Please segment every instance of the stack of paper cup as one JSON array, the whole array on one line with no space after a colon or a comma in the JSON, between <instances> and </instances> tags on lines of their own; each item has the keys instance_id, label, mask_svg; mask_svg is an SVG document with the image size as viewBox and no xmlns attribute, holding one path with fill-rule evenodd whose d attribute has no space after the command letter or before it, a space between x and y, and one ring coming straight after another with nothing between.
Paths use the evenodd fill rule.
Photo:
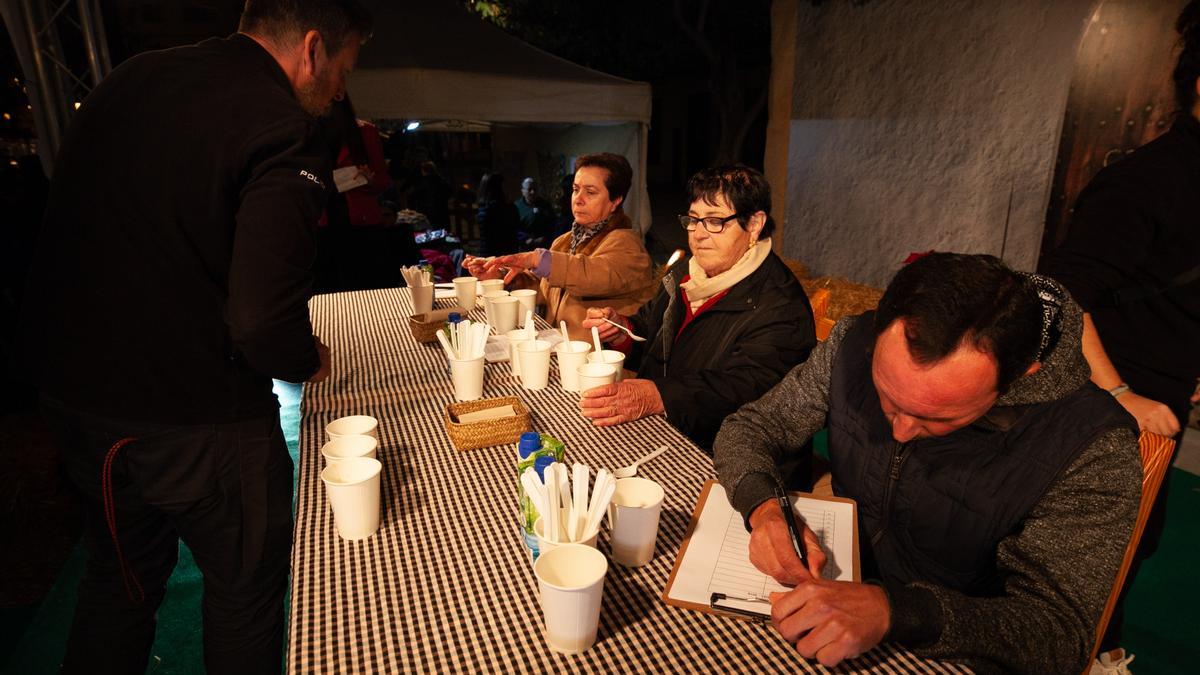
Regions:
<instances>
[{"instance_id":1,"label":"stack of paper cup","mask_svg":"<svg viewBox=\"0 0 1200 675\"><path fill-rule=\"evenodd\" d=\"M582 341L560 342L554 349L557 354L561 385L564 391L581 392L578 372L580 367L586 363L586 357L591 348L590 343Z\"/></svg>"},{"instance_id":2,"label":"stack of paper cup","mask_svg":"<svg viewBox=\"0 0 1200 675\"><path fill-rule=\"evenodd\" d=\"M471 312L475 307L478 288L478 280L474 277L458 277L453 279L458 307L464 312Z\"/></svg>"},{"instance_id":3,"label":"stack of paper cup","mask_svg":"<svg viewBox=\"0 0 1200 675\"><path fill-rule=\"evenodd\" d=\"M601 363L610 364L615 367L615 381L621 381L625 354L619 351L606 349L598 352L592 352L587 355L587 361L590 363Z\"/></svg>"},{"instance_id":4,"label":"stack of paper cup","mask_svg":"<svg viewBox=\"0 0 1200 675\"><path fill-rule=\"evenodd\" d=\"M329 438L333 439L341 436L358 435L367 435L377 438L377 429L378 423L375 417L364 415L353 415L336 419L325 426L325 430Z\"/></svg>"},{"instance_id":5,"label":"stack of paper cup","mask_svg":"<svg viewBox=\"0 0 1200 675\"><path fill-rule=\"evenodd\" d=\"M523 341L514 348L520 353L520 368L522 385L527 389L536 390L546 388L548 381L551 343L546 340Z\"/></svg>"},{"instance_id":6,"label":"stack of paper cup","mask_svg":"<svg viewBox=\"0 0 1200 675\"><path fill-rule=\"evenodd\" d=\"M366 435L349 435L334 438L323 445L321 449L321 454L328 465L351 458L360 457L377 458L378 441L375 437Z\"/></svg>"},{"instance_id":7,"label":"stack of paper cup","mask_svg":"<svg viewBox=\"0 0 1200 675\"><path fill-rule=\"evenodd\" d=\"M612 559L619 564L630 567L644 566L653 557L664 493L663 488L655 482L636 477L616 480L616 488L608 512L611 530L610 541Z\"/></svg>"},{"instance_id":8,"label":"stack of paper cup","mask_svg":"<svg viewBox=\"0 0 1200 675\"><path fill-rule=\"evenodd\" d=\"M517 322L519 306L517 299L504 295L498 294L491 298L491 319L493 327L498 335L504 335L515 329Z\"/></svg>"},{"instance_id":9,"label":"stack of paper cup","mask_svg":"<svg viewBox=\"0 0 1200 675\"><path fill-rule=\"evenodd\" d=\"M585 392L593 388L613 384L616 380L616 369L612 364L596 363L587 363L577 368L579 392Z\"/></svg>"},{"instance_id":10,"label":"stack of paper cup","mask_svg":"<svg viewBox=\"0 0 1200 675\"><path fill-rule=\"evenodd\" d=\"M584 652L595 643L603 591L603 584L607 569L607 559L597 549L579 544L566 544L540 554L533 567L538 581L540 598L544 616L546 641L552 650L563 653L574 654Z\"/></svg>"},{"instance_id":11,"label":"stack of paper cup","mask_svg":"<svg viewBox=\"0 0 1200 675\"><path fill-rule=\"evenodd\" d=\"M477 400L482 397L484 377L484 355L473 359L449 359L452 380L454 388L456 400L463 401Z\"/></svg>"},{"instance_id":12,"label":"stack of paper cup","mask_svg":"<svg viewBox=\"0 0 1200 675\"><path fill-rule=\"evenodd\" d=\"M516 345L521 343L527 341L528 333L523 329L514 329L504 333L509 343L509 353L511 372L513 376L521 376L519 353L516 349Z\"/></svg>"},{"instance_id":13,"label":"stack of paper cup","mask_svg":"<svg viewBox=\"0 0 1200 675\"><path fill-rule=\"evenodd\" d=\"M325 467L321 474L334 515L335 526L340 536L348 540L358 540L367 538L377 531L380 523L380 474L382 466L377 459L356 457L344 459Z\"/></svg>"}]
</instances>

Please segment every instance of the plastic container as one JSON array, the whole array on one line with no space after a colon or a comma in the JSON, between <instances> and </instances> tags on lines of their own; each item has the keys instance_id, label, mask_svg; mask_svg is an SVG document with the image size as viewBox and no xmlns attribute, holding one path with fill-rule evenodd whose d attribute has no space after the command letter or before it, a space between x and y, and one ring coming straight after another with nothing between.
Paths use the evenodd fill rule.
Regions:
<instances>
[{"instance_id":1,"label":"plastic container","mask_svg":"<svg viewBox=\"0 0 1200 675\"><path fill-rule=\"evenodd\" d=\"M535 432L524 432L517 444L517 479L519 514L519 523L526 544L536 557L537 539L534 533L534 525L539 515L520 482L520 476L528 468L534 468L540 479L546 466L554 462L562 462L565 452L565 447L562 442L548 435Z\"/></svg>"}]
</instances>

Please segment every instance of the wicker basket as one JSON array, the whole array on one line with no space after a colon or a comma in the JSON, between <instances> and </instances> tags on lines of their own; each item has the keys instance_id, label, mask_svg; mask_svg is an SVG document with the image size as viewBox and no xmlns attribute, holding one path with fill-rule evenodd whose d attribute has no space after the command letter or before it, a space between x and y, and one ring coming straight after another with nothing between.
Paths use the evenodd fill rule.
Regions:
<instances>
[{"instance_id":1,"label":"wicker basket","mask_svg":"<svg viewBox=\"0 0 1200 675\"><path fill-rule=\"evenodd\" d=\"M449 316L451 310L434 310L428 313L411 315L409 324L412 335L415 341L419 343L435 342L437 331L444 327Z\"/></svg>"},{"instance_id":2,"label":"wicker basket","mask_svg":"<svg viewBox=\"0 0 1200 675\"><path fill-rule=\"evenodd\" d=\"M502 397L455 403L447 406L445 416L445 424L448 436L455 448L461 451L517 443L521 434L531 429L529 411L518 397ZM516 412L517 416L466 424L456 421L459 415L505 405L511 405Z\"/></svg>"}]
</instances>

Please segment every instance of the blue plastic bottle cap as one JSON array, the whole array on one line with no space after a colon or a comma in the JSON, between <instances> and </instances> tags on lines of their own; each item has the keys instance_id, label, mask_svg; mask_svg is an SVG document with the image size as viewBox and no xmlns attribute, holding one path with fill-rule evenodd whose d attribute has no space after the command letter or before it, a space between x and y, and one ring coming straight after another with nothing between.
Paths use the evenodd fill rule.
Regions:
<instances>
[{"instance_id":1,"label":"blue plastic bottle cap","mask_svg":"<svg viewBox=\"0 0 1200 675\"><path fill-rule=\"evenodd\" d=\"M532 453L540 449L542 444L539 433L534 432L525 432L520 437L518 445L518 451L521 458L527 457Z\"/></svg>"},{"instance_id":2,"label":"blue plastic bottle cap","mask_svg":"<svg viewBox=\"0 0 1200 675\"><path fill-rule=\"evenodd\" d=\"M462 319L460 313L456 312L451 312L448 317L448 322L453 324L454 323L459 323Z\"/></svg>"},{"instance_id":3,"label":"blue plastic bottle cap","mask_svg":"<svg viewBox=\"0 0 1200 675\"><path fill-rule=\"evenodd\" d=\"M540 478L544 481L544 471L546 467L555 462L555 458L551 456L542 456L535 459L534 468Z\"/></svg>"}]
</instances>

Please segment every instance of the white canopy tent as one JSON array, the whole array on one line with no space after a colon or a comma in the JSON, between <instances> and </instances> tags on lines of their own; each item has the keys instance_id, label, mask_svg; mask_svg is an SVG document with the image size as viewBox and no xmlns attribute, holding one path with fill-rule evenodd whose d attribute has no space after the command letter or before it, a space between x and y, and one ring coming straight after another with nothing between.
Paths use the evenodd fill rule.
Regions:
<instances>
[{"instance_id":1,"label":"white canopy tent","mask_svg":"<svg viewBox=\"0 0 1200 675\"><path fill-rule=\"evenodd\" d=\"M360 117L374 119L485 121L491 123L494 149L506 173L514 171L523 175L510 176L509 185L516 185L524 174L548 180L543 167L559 158L565 163L582 153L608 151L626 155L634 169L633 184L624 209L642 233L650 226L650 208L646 185L647 136L651 110L650 85L615 77L574 64L531 46L466 11L452 0L420 0L385 4L376 11L374 36L362 49L355 72L349 77L348 90Z\"/></svg>"}]
</instances>

